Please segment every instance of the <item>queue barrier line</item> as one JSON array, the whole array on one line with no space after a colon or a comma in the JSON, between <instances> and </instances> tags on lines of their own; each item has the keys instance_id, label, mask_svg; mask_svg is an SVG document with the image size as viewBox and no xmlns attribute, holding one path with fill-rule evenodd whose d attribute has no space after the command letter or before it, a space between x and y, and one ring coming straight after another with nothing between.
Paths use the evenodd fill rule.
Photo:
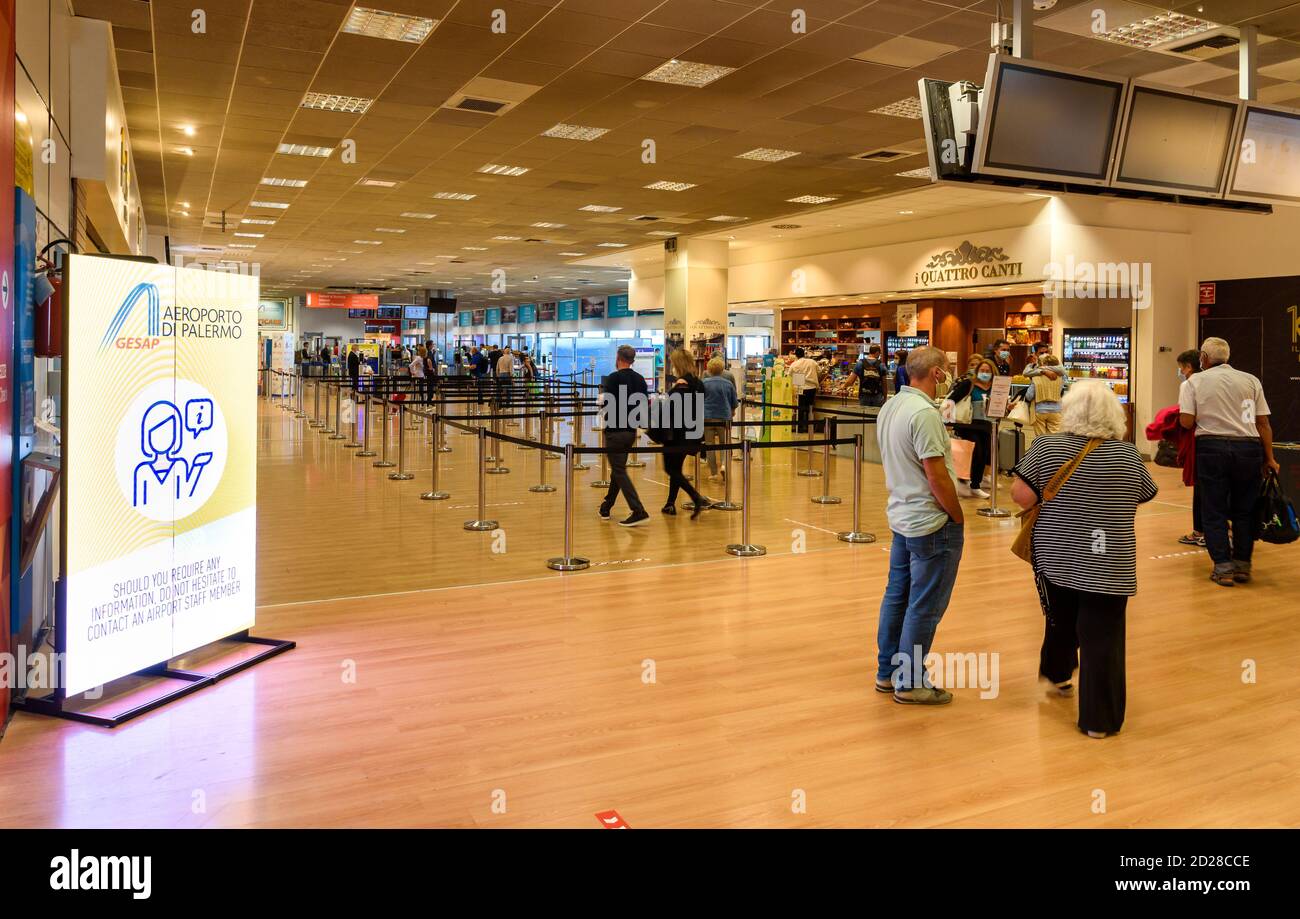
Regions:
<instances>
[{"instance_id":1,"label":"queue barrier line","mask_svg":"<svg viewBox=\"0 0 1300 919\"><path fill-rule=\"evenodd\" d=\"M535 493L555 492L555 486L546 483L544 458L563 455L565 459L565 526L563 555L547 559L547 567L562 572L585 570L591 561L573 553L574 473L590 467L577 461L583 456L601 456L603 478L606 456L631 452L581 444L581 425L574 431L578 441L559 446L543 439L535 441L502 433L497 425L505 419L540 417L544 419L589 417L600 412L566 411L514 414L498 412L487 415L451 415L407 406L405 400L395 400L353 387L356 396L352 421L355 442L356 412L377 404L383 413L381 459L372 465L382 468L398 467L387 478L401 482L415 477L405 469L406 413L433 421L431 489L419 495L422 500L445 500L451 495L439 487L439 452L452 450L443 444L445 425L476 436L479 473L477 516L463 525L465 531L482 532L496 530L500 522L486 518L486 477L489 473L488 439L539 452L539 483L528 490ZM731 421L705 421L705 426L727 428L728 436L721 444L692 444L698 481L700 456L713 452L731 453L739 446L742 456L742 501L736 506L730 500L731 476L726 477L727 499L710 506L741 511L741 542L726 546L727 554L744 558L766 555L766 548L750 540L750 517L753 450L823 446L825 483L829 478L830 447L849 444L854 446L853 528L836 534L838 540L850 543L875 542L875 536L860 529L862 438L860 432L848 438L830 436L817 439L760 442L746 437L734 442L730 439ZM398 404L398 462L389 461L389 402ZM660 454L677 451L678 445L637 446L636 453ZM834 431L837 420L824 418L810 421L809 428ZM350 378L320 378L340 385L335 410L337 430L342 384L350 382ZM828 495L824 483L823 494L812 499L814 503L840 503L840 498ZM788 426L788 422L740 422L742 426ZM368 452L370 423L365 423L362 455ZM316 390L316 415L319 419L319 381ZM508 473L497 456L495 470ZM327 389L326 418L329 410Z\"/></svg>"}]
</instances>

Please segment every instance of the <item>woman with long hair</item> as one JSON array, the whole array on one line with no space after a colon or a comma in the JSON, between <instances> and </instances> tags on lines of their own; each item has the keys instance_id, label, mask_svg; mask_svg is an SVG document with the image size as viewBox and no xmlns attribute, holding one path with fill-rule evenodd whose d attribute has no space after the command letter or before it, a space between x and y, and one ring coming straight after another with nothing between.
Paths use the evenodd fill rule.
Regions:
<instances>
[{"instance_id":1,"label":"woman with long hair","mask_svg":"<svg viewBox=\"0 0 1300 919\"><path fill-rule=\"evenodd\" d=\"M671 516L676 514L676 502L679 491L685 491L693 502L692 521L712 505L710 500L699 493L684 476L683 467L686 457L697 453L703 438L689 438L685 422L685 412L677 414L671 437L664 445L663 462L669 481L669 496L661 512ZM673 351L669 359L669 373L675 379L668 393L684 404L689 400L698 404L692 407L693 417L703 419L704 385L695 373L695 358L690 349L682 347Z\"/></svg>"}]
</instances>

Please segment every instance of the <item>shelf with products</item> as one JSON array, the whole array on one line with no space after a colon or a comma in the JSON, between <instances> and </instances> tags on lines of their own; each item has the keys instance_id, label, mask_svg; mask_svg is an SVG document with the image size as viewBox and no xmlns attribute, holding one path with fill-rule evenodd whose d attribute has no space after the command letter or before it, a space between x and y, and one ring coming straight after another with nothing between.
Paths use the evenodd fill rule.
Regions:
<instances>
[{"instance_id":1,"label":"shelf with products","mask_svg":"<svg viewBox=\"0 0 1300 919\"><path fill-rule=\"evenodd\" d=\"M1070 380L1100 380L1109 386L1122 403L1128 403L1131 385L1131 330L1127 328L1105 328L1101 329L1066 329L1063 337L1062 360Z\"/></svg>"}]
</instances>

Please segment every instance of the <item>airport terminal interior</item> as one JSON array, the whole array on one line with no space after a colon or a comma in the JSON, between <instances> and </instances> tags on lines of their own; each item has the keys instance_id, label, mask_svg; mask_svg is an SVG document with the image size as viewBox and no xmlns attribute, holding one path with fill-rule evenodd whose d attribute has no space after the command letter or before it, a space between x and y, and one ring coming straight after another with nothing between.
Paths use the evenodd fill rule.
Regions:
<instances>
[{"instance_id":1,"label":"airport terminal interior","mask_svg":"<svg viewBox=\"0 0 1300 919\"><path fill-rule=\"evenodd\" d=\"M4 310L0 322L0 510L6 542L0 610L0 827L907 828L1291 827L1300 822L1300 646L1295 637L1296 498L1300 491L1300 5L1284 0L217 0L0 0L5 60L0 168L14 170L14 206L0 215Z\"/></svg>"}]
</instances>

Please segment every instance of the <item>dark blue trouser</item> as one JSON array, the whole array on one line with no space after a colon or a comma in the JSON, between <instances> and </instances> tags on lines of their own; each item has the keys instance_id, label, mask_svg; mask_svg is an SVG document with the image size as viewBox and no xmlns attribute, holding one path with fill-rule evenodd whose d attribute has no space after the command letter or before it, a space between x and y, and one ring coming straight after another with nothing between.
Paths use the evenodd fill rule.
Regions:
<instances>
[{"instance_id":1,"label":"dark blue trouser","mask_svg":"<svg viewBox=\"0 0 1300 919\"><path fill-rule=\"evenodd\" d=\"M1263 453L1259 440L1238 440L1198 437L1196 441L1196 486L1199 494L1207 551L1219 570L1231 568L1234 561L1248 564L1251 560L1256 533L1256 508L1263 479ZM1229 522L1232 528L1231 540L1228 533Z\"/></svg>"}]
</instances>

